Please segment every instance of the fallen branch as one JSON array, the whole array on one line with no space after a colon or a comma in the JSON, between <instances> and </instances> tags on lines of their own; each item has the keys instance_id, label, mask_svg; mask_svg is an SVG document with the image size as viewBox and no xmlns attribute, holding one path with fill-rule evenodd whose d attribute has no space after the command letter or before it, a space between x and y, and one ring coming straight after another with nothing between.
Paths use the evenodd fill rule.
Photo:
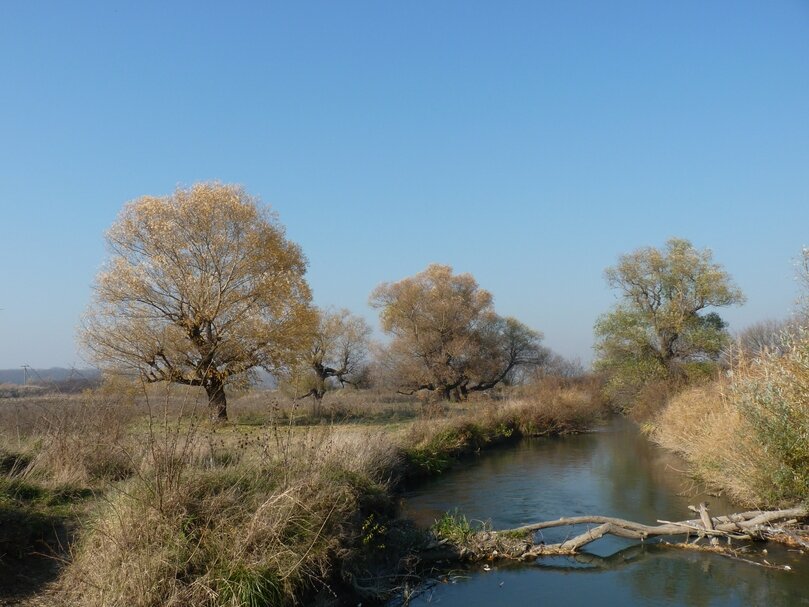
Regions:
<instances>
[{"instance_id":1,"label":"fallen branch","mask_svg":"<svg viewBox=\"0 0 809 607\"><path fill-rule=\"evenodd\" d=\"M789 533L798 538L787 526L809 516L809 509L802 507L770 511L752 511L716 517L709 516L706 503L692 508L701 518L676 522L658 521L659 525L647 525L615 517L593 516L564 517L556 520L540 522L508 530L481 530L466 536L463 541L448 542L457 550L458 557L465 560L479 560L501 558L525 560L550 555L575 555L584 547L608 534L642 542L649 538L667 536L685 536L686 543L666 544L673 547L704 550L745 561L729 545L732 539L772 540ZM560 543L548 544L536 541L535 534L539 530L576 525L596 525L577 535ZM698 546L687 542L689 537L712 538L712 546ZM727 538L728 547L719 546L717 538ZM442 543L443 548L447 548L447 542ZM767 564L762 566L779 567Z\"/></svg>"}]
</instances>

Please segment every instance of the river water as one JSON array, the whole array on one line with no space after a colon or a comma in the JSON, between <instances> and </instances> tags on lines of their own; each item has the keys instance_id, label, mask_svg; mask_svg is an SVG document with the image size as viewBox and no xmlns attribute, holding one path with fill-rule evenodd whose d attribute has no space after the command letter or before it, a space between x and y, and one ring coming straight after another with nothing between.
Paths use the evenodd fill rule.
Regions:
<instances>
[{"instance_id":1,"label":"river water","mask_svg":"<svg viewBox=\"0 0 809 607\"><path fill-rule=\"evenodd\" d=\"M403 515L426 528L445 512L456 509L471 519L490 521L494 529L510 528L537 521L586 514L602 514L654 525L658 519L672 521L695 517L686 507L707 500L711 514L718 515L742 510L721 497L704 495L682 472L682 461L644 439L632 423L617 418L604 430L577 436L525 440L515 447L489 452L405 494L402 504ZM779 546L768 546L768 554L761 554L761 546L752 547L752 557L792 566L791 573L763 568L717 556L662 547L653 542L641 546L629 540L607 537L589 545L581 557L547 557L528 564L498 563L485 572L481 563L455 572L418 590L410 605L475 606L510 605L595 605L602 607L637 605L670 606L809 606L809 557ZM581 531L581 528L546 530L543 537L549 544Z\"/></svg>"}]
</instances>

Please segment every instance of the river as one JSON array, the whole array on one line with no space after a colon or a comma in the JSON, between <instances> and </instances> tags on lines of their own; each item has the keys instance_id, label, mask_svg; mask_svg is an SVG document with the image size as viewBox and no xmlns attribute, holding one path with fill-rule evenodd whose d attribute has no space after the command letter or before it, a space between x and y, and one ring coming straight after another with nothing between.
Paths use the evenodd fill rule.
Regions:
<instances>
[{"instance_id":1,"label":"river","mask_svg":"<svg viewBox=\"0 0 809 607\"><path fill-rule=\"evenodd\" d=\"M742 510L722 497L705 495L682 471L683 461L647 441L630 422L616 418L603 430L574 437L528 439L512 447L485 453L403 495L402 514L426 528L445 512L456 509L471 519L490 521L495 529L513 528L531 522L585 514L601 514L652 524L659 520L681 520L695 516L686 507L706 500L713 515ZM793 567L790 572L757 567L715 555L671 549L651 543L643 545L608 536L589 546L581 557L546 557L528 564L496 563L487 572L481 563L455 571L419 589L408 605L477 606L508 605L596 605L603 607L635 605L732 607L758 605L775 607L809 605L809 557L779 546L768 546L768 554L755 556ZM543 537L549 544L571 534L570 528L545 531Z\"/></svg>"}]
</instances>

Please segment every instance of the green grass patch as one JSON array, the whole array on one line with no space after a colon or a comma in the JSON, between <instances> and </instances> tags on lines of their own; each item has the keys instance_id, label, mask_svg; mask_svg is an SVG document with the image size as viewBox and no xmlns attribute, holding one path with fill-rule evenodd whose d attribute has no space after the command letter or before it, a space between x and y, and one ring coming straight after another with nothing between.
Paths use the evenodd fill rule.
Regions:
<instances>
[{"instance_id":1,"label":"green grass patch","mask_svg":"<svg viewBox=\"0 0 809 607\"><path fill-rule=\"evenodd\" d=\"M439 538L448 540L458 545L462 545L468 541L473 534L480 530L480 526L473 526L467 518L457 510L444 513L440 519L436 520L431 529L434 535Z\"/></svg>"},{"instance_id":2,"label":"green grass patch","mask_svg":"<svg viewBox=\"0 0 809 607\"><path fill-rule=\"evenodd\" d=\"M227 572L225 577L218 581L218 595L216 604L222 607L263 607L286 604L282 585L276 573L265 570L255 570L238 566Z\"/></svg>"}]
</instances>

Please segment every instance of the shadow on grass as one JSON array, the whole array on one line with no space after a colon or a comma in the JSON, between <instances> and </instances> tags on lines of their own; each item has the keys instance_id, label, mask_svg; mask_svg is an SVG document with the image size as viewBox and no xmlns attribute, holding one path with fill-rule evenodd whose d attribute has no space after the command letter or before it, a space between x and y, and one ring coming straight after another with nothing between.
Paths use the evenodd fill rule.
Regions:
<instances>
[{"instance_id":1,"label":"shadow on grass","mask_svg":"<svg viewBox=\"0 0 809 607\"><path fill-rule=\"evenodd\" d=\"M0 605L14 603L39 592L50 582L55 580L64 563L73 535L75 518L71 504L93 495L89 490L68 487L56 489L44 488L29 482L6 478L0 480Z\"/></svg>"}]
</instances>

